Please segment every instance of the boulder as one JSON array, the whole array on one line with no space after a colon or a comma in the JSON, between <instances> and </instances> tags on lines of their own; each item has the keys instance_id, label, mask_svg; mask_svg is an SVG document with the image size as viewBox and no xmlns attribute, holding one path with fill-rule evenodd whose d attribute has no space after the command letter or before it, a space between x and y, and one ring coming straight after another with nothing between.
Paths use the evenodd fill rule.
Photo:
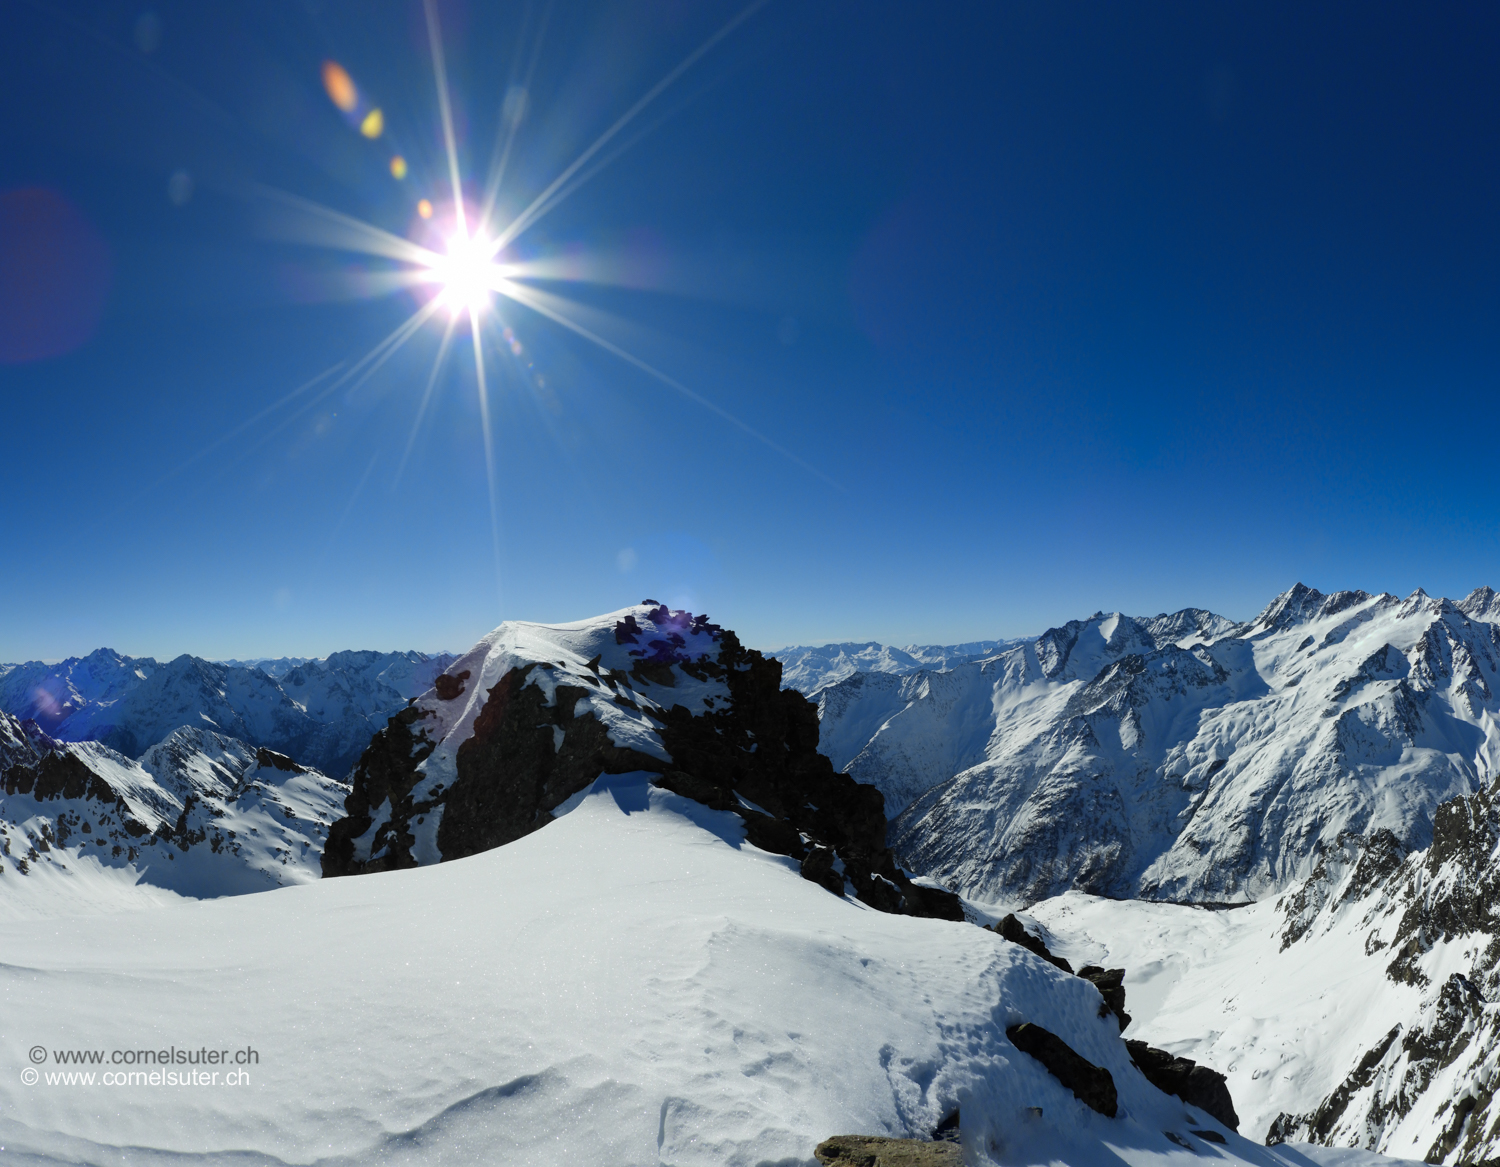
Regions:
<instances>
[{"instance_id":1,"label":"boulder","mask_svg":"<svg viewBox=\"0 0 1500 1167\"><path fill-rule=\"evenodd\" d=\"M1111 1012L1116 1016L1121 1032L1130 1024L1131 1018L1125 1011L1125 990L1123 984L1125 969L1105 969L1099 966L1089 965L1078 970L1077 975L1095 985L1102 997L1106 1011Z\"/></svg>"},{"instance_id":2,"label":"boulder","mask_svg":"<svg viewBox=\"0 0 1500 1167\"><path fill-rule=\"evenodd\" d=\"M1016 1048L1036 1059L1064 1086L1071 1090L1077 1098L1096 1112L1112 1118L1118 1111L1117 1091L1109 1070L1090 1063L1065 1043L1060 1037L1030 1022L1006 1028L1006 1035Z\"/></svg>"},{"instance_id":3,"label":"boulder","mask_svg":"<svg viewBox=\"0 0 1500 1167\"><path fill-rule=\"evenodd\" d=\"M1132 1060L1151 1084L1166 1093L1174 1095L1204 1111L1231 1130L1238 1130L1239 1122L1224 1075L1188 1059L1148 1046L1144 1041L1127 1041L1126 1045Z\"/></svg>"},{"instance_id":4,"label":"boulder","mask_svg":"<svg viewBox=\"0 0 1500 1167\"><path fill-rule=\"evenodd\" d=\"M1013 914L1008 914L990 929L1012 943L1018 944L1067 973L1072 974L1074 970L1066 959L1052 955L1045 943L1038 937L1026 931L1018 918Z\"/></svg>"},{"instance_id":5,"label":"boulder","mask_svg":"<svg viewBox=\"0 0 1500 1167\"><path fill-rule=\"evenodd\" d=\"M815 1159L825 1167L962 1167L963 1158L960 1146L952 1141L929 1141L843 1134L826 1140L814 1150Z\"/></svg>"}]
</instances>

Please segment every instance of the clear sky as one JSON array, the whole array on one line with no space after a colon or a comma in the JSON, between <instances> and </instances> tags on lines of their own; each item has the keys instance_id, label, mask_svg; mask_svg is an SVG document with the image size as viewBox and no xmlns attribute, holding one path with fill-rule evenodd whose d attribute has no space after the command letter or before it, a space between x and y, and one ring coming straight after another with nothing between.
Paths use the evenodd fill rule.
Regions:
<instances>
[{"instance_id":1,"label":"clear sky","mask_svg":"<svg viewBox=\"0 0 1500 1167\"><path fill-rule=\"evenodd\" d=\"M106 645L135 655L312 655L349 647L463 649L503 618L568 621L650 597L708 613L757 646L849 639L934 643L1025 634L1101 609L1147 614L1194 604L1244 619L1290 584L1457 595L1500 578L1496 507L1500 272L1500 9L1486 5L769 2L716 42L574 173L579 184L498 254L521 294L609 343L612 352L505 295L480 314L494 470L488 473L469 318L442 306L369 378L347 373L438 289L398 285L419 263L338 248L363 231L308 210L302 199L441 252L454 207L422 0L0 1L0 476L7 519L0 571L0 660L62 657ZM524 3L437 0L459 168L471 219L508 126L514 125L492 236L677 66L744 11L718 0ZM449 319L456 339L421 405ZM332 60L354 88L326 81Z\"/></svg>"}]
</instances>

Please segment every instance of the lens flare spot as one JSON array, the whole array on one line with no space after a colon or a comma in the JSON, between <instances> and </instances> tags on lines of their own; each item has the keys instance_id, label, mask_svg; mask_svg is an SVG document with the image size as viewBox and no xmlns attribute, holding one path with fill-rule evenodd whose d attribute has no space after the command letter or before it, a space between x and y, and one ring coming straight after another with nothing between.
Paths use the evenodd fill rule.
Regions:
<instances>
[{"instance_id":1,"label":"lens flare spot","mask_svg":"<svg viewBox=\"0 0 1500 1167\"><path fill-rule=\"evenodd\" d=\"M352 79L346 70L336 62L327 59L322 66L322 79L326 92L335 106L345 113L353 113L358 103L358 91Z\"/></svg>"},{"instance_id":2,"label":"lens flare spot","mask_svg":"<svg viewBox=\"0 0 1500 1167\"><path fill-rule=\"evenodd\" d=\"M383 114L381 108L377 107L369 111L360 124L360 131L365 137L373 140L379 138L383 132L384 126Z\"/></svg>"},{"instance_id":3,"label":"lens flare spot","mask_svg":"<svg viewBox=\"0 0 1500 1167\"><path fill-rule=\"evenodd\" d=\"M108 296L111 273L110 251L104 238L80 210L57 193L42 187L0 191L0 366L62 355L85 344L102 318Z\"/></svg>"},{"instance_id":4,"label":"lens flare spot","mask_svg":"<svg viewBox=\"0 0 1500 1167\"><path fill-rule=\"evenodd\" d=\"M431 220L433 213L433 207L430 201L424 198L419 201L417 205L417 211L420 217L425 220Z\"/></svg>"},{"instance_id":5,"label":"lens flare spot","mask_svg":"<svg viewBox=\"0 0 1500 1167\"><path fill-rule=\"evenodd\" d=\"M390 161L390 172L393 177L398 180L404 180L408 173L408 166L404 157L398 154L392 157Z\"/></svg>"}]
</instances>

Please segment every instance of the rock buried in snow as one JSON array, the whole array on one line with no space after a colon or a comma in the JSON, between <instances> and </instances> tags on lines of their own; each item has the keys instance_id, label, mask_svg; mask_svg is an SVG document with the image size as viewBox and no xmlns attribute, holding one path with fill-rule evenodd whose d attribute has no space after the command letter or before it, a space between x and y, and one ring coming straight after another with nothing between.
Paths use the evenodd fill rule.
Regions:
<instances>
[{"instance_id":1,"label":"rock buried in snow","mask_svg":"<svg viewBox=\"0 0 1500 1167\"><path fill-rule=\"evenodd\" d=\"M825 1140L813 1151L817 1161L825 1167L961 1167L963 1159L959 1143L948 1141L928 1141L857 1135L844 1135Z\"/></svg>"},{"instance_id":2,"label":"rock buried in snow","mask_svg":"<svg viewBox=\"0 0 1500 1167\"><path fill-rule=\"evenodd\" d=\"M1144 1041L1127 1041L1126 1045L1132 1060L1151 1084L1166 1093L1174 1095L1204 1111L1230 1129L1238 1131L1239 1119L1233 1105L1225 1076L1207 1067L1198 1065L1193 1060L1175 1056L1165 1051L1149 1047Z\"/></svg>"},{"instance_id":3,"label":"rock buried in snow","mask_svg":"<svg viewBox=\"0 0 1500 1167\"><path fill-rule=\"evenodd\" d=\"M1016 1048L1036 1059L1064 1086L1071 1090L1078 1099L1097 1112L1112 1118L1118 1111L1117 1090L1108 1069L1090 1063L1054 1034L1030 1022L1006 1028L1006 1035Z\"/></svg>"}]
</instances>

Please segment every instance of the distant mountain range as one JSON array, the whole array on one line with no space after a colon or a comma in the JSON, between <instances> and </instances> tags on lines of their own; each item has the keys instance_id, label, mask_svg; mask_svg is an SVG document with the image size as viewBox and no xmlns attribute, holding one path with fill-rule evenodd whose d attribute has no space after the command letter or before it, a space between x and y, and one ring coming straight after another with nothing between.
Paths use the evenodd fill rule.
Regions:
<instances>
[{"instance_id":1,"label":"distant mountain range","mask_svg":"<svg viewBox=\"0 0 1500 1167\"><path fill-rule=\"evenodd\" d=\"M276 750L329 775L346 775L375 732L410 699L425 691L455 657L447 653L345 651L320 659L285 658L244 663L213 662L186 654L166 663L102 650L56 663L0 664L0 709L22 720L34 720L43 733L61 741L97 741L132 759L185 724Z\"/></svg>"},{"instance_id":2,"label":"distant mountain range","mask_svg":"<svg viewBox=\"0 0 1500 1167\"><path fill-rule=\"evenodd\" d=\"M98 742L59 743L36 726L0 712L0 854L16 872L5 884L0 914L57 911L59 899L99 910L136 882L195 898L259 891L318 879L328 824L341 815L349 787L273 751L200 728L183 725L134 760ZM29 877L17 887L14 875Z\"/></svg>"},{"instance_id":3,"label":"distant mountain range","mask_svg":"<svg viewBox=\"0 0 1500 1167\"><path fill-rule=\"evenodd\" d=\"M945 670L993 655L1034 638L1017 638L1008 640L987 640L947 646L913 646L897 647L876 642L848 642L815 646L790 646L765 653L783 662L782 686L797 690L812 698L824 688L859 673L876 673L900 676L924 670Z\"/></svg>"}]
</instances>

